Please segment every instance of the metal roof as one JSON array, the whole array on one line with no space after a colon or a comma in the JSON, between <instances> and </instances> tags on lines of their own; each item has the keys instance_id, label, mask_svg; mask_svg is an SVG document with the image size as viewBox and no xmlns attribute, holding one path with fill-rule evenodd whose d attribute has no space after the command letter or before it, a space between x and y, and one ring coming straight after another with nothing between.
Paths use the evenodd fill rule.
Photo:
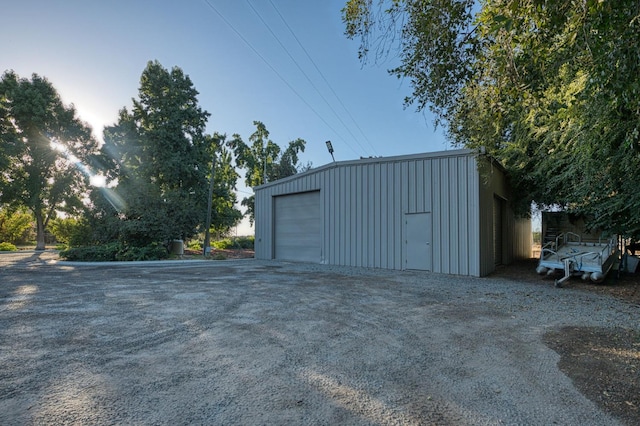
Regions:
<instances>
[{"instance_id":1,"label":"metal roof","mask_svg":"<svg viewBox=\"0 0 640 426\"><path fill-rule=\"evenodd\" d=\"M448 150L422 153L384 157L368 157L352 160L332 162L304 172L293 175L254 187L254 191L262 189L276 184L280 184L285 182L315 173L334 168L376 163L389 163L401 161L420 159L426 159L461 156L474 155L483 155L476 150L470 149L455 149L453 150ZM503 168L497 160L485 155L490 158L492 162L498 165L502 170Z\"/></svg>"}]
</instances>

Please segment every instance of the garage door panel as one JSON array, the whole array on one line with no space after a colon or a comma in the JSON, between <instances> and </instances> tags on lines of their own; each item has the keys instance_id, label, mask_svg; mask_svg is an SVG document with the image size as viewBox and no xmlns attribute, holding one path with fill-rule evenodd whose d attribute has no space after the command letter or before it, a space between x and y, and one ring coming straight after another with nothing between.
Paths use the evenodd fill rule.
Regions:
<instances>
[{"instance_id":1,"label":"garage door panel","mask_svg":"<svg viewBox=\"0 0 640 426\"><path fill-rule=\"evenodd\" d=\"M313 247L303 247L295 245L282 245L278 247L281 254L277 259L282 260L302 261L307 262L312 262L317 263L319 258L319 253L317 249Z\"/></svg>"},{"instance_id":2,"label":"garage door panel","mask_svg":"<svg viewBox=\"0 0 640 426\"><path fill-rule=\"evenodd\" d=\"M275 259L320 262L321 228L320 205L320 191L288 195L275 197L274 203L275 207Z\"/></svg>"}]
</instances>

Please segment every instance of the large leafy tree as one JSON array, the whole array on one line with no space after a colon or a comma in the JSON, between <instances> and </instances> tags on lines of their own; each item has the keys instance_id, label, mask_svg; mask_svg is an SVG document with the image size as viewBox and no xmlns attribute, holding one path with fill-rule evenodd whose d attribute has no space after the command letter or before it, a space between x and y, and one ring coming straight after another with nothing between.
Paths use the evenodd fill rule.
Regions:
<instances>
[{"instance_id":1,"label":"large leafy tree","mask_svg":"<svg viewBox=\"0 0 640 426\"><path fill-rule=\"evenodd\" d=\"M220 236L227 235L232 228L237 225L242 218L242 213L236 208L237 200L236 190L237 186L238 173L233 165L231 151L225 146L226 136L216 133L211 136L207 136L208 142L208 157L215 160L214 177L212 199L211 231Z\"/></svg>"},{"instance_id":2,"label":"large leafy tree","mask_svg":"<svg viewBox=\"0 0 640 426\"><path fill-rule=\"evenodd\" d=\"M414 90L406 104L416 102L418 109L431 108L454 142L469 147L484 146L507 166L520 210L525 211L532 201L545 205L559 205L592 218L592 225L636 237L640 236L640 193L635 188L634 180L640 167L640 60L640 4L634 0L611 2L588 0L578 2L533 0L468 1L458 0L349 0L343 11L348 37L360 38L362 58L399 54L400 65L390 72L410 80Z\"/></svg>"},{"instance_id":3,"label":"large leafy tree","mask_svg":"<svg viewBox=\"0 0 640 426\"><path fill-rule=\"evenodd\" d=\"M139 99L133 99L133 110L121 109L116 125L105 128L101 159L107 176L112 181L117 180L117 187L101 191L102 200L96 200L97 214L107 228L105 235L119 238L132 245L142 246L154 243L165 243L176 238L187 238L195 234L202 223L206 212L208 188L207 179L210 168L209 142L204 133L209 113L198 107L197 92L188 76L178 67L168 70L156 61L148 63L141 76L139 92Z\"/></svg>"},{"instance_id":4,"label":"large leafy tree","mask_svg":"<svg viewBox=\"0 0 640 426\"><path fill-rule=\"evenodd\" d=\"M306 142L299 138L290 142L284 151L269 138L269 132L261 121L253 121L256 130L249 138L249 144L245 143L237 133L227 143L236 158L237 167L245 170L245 184L249 187L253 187L298 173L304 167L300 165L298 154L304 151ZM241 204L247 208L247 214L253 223L254 217L255 197L252 195L243 199Z\"/></svg>"},{"instance_id":5,"label":"large leafy tree","mask_svg":"<svg viewBox=\"0 0 640 426\"><path fill-rule=\"evenodd\" d=\"M10 70L1 77L0 86L0 202L12 206L23 206L32 211L36 222L37 240L36 250L45 249L45 230L50 219L56 216L57 210L76 215L82 207L82 199L87 190L88 178L83 173L86 162L97 148L97 142L92 137L90 127L80 120L73 105L64 105L57 91L48 80L33 73L31 79L20 78Z\"/></svg>"}]
</instances>

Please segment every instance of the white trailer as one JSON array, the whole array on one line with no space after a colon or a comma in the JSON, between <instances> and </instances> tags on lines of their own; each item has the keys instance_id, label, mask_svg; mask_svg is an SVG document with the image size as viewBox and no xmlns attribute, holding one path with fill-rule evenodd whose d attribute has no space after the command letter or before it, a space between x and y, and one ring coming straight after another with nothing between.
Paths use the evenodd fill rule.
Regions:
<instances>
[{"instance_id":1,"label":"white trailer","mask_svg":"<svg viewBox=\"0 0 640 426\"><path fill-rule=\"evenodd\" d=\"M583 241L581 235L571 232L557 234L555 239L544 244L541 249L539 262L536 272L541 275L552 275L560 271L564 272L563 277L555 280L556 287L562 287L563 283L572 276L581 276L584 281L590 279L594 282L599 283L603 281L619 257L618 242L617 236L596 241Z\"/></svg>"}]
</instances>

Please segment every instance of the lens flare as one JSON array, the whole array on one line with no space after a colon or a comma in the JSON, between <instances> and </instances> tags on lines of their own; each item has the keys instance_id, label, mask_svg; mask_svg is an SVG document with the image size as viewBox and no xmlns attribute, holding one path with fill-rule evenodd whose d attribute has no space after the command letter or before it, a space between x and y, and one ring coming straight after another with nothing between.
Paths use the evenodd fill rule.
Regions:
<instances>
[{"instance_id":1,"label":"lens flare","mask_svg":"<svg viewBox=\"0 0 640 426\"><path fill-rule=\"evenodd\" d=\"M90 185L99 189L110 204L120 213L125 207L125 201L116 192L109 188L110 184L116 184L113 182L107 182L107 178L103 175L99 174L95 174L82 162L74 155L62 144L52 139L50 141L50 145L52 149L59 152L71 163L89 178Z\"/></svg>"}]
</instances>

